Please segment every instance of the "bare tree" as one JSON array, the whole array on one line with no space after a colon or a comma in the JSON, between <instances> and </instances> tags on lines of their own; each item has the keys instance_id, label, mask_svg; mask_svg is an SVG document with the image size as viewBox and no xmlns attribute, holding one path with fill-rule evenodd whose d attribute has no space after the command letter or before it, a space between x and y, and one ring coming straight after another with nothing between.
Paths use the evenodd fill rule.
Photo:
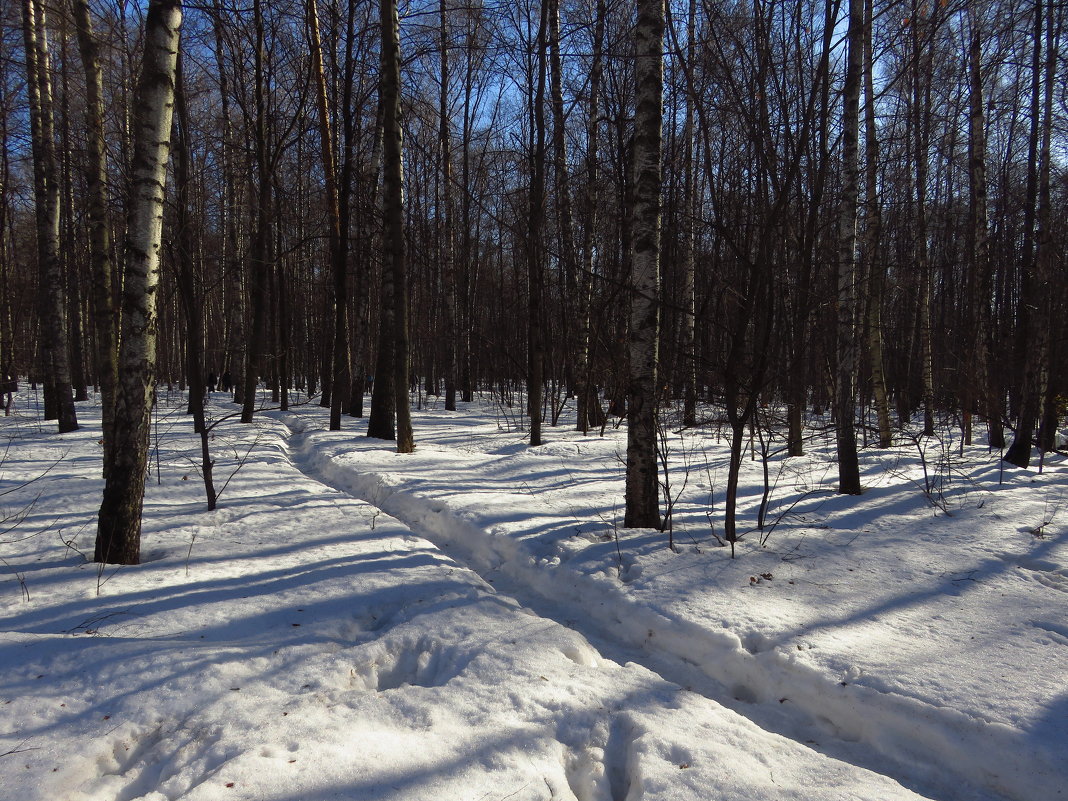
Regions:
<instances>
[{"instance_id":1,"label":"bare tree","mask_svg":"<svg viewBox=\"0 0 1068 801\"><path fill-rule=\"evenodd\" d=\"M969 189L970 213L968 241L972 270L970 285L972 291L971 300L975 313L973 354L976 389L980 404L980 414L987 422L990 447L1001 448L1005 446L1001 392L997 385L997 376L991 365L992 307L992 284L990 248L987 174L986 120L984 98L983 55L984 24L976 0L969 0L967 7L968 30L969 118Z\"/></svg>"},{"instance_id":2,"label":"bare tree","mask_svg":"<svg viewBox=\"0 0 1068 801\"><path fill-rule=\"evenodd\" d=\"M182 57L179 53L175 76L175 161L177 249L177 281L186 323L186 357L188 384L189 410L194 420L194 431L199 434L201 449L201 473L205 489L208 511L216 508L217 495L213 479L214 463L210 456L209 433L205 412L206 387L204 360L204 312L203 271L200 261L192 216L192 133L184 82Z\"/></svg>"},{"instance_id":3,"label":"bare tree","mask_svg":"<svg viewBox=\"0 0 1068 801\"><path fill-rule=\"evenodd\" d=\"M1020 467L1029 466L1036 426L1051 440L1056 422L1056 413L1044 426L1040 426L1052 399L1047 397L1050 380L1052 278L1054 267L1050 178L1053 99L1058 35L1055 26L1054 4L1041 0L1035 0L1032 78L1032 114L1029 149L1034 156L1029 165L1025 229L1024 274L1018 313L1022 347L1023 372L1020 390L1019 411L1014 441L1005 455L1005 460ZM1045 45L1045 60L1041 57Z\"/></svg>"},{"instance_id":4,"label":"bare tree","mask_svg":"<svg viewBox=\"0 0 1068 801\"><path fill-rule=\"evenodd\" d=\"M665 13L663 0L637 0L637 21L635 29L635 129L633 149L634 203L631 255L629 352L628 431L625 526L639 528L660 528L656 422L660 287L661 163L663 112L663 45Z\"/></svg>"},{"instance_id":5,"label":"bare tree","mask_svg":"<svg viewBox=\"0 0 1068 801\"><path fill-rule=\"evenodd\" d=\"M37 231L37 252L40 272L39 300L45 367L46 419L57 419L60 433L78 430L78 425L72 390L66 315L65 283L60 256L60 188L55 141L51 70L45 12L39 0L23 0L23 30L26 50L27 90L29 96Z\"/></svg>"},{"instance_id":6,"label":"bare tree","mask_svg":"<svg viewBox=\"0 0 1068 801\"><path fill-rule=\"evenodd\" d=\"M242 414L242 423L251 423L255 410L259 378L266 373L267 359L267 324L269 296L271 235L271 204L275 162L270 151L268 109L269 96L268 77L265 73L267 54L265 39L265 25L261 0L253 0L254 48L254 74L253 149L256 177L256 197L254 229L249 256L249 299L251 321L245 355Z\"/></svg>"},{"instance_id":7,"label":"bare tree","mask_svg":"<svg viewBox=\"0 0 1068 801\"><path fill-rule=\"evenodd\" d=\"M528 94L528 120L530 141L528 147L529 198L525 243L528 295L527 344L527 405L530 422L529 443L534 447L542 444L545 337L544 301L545 295L543 230L546 198L545 191L545 168L546 140L544 106L547 67L546 56L546 31L551 0L542 3Z\"/></svg>"},{"instance_id":8,"label":"bare tree","mask_svg":"<svg viewBox=\"0 0 1068 801\"><path fill-rule=\"evenodd\" d=\"M879 141L876 121L874 81L874 64L872 48L872 26L873 0L866 0L863 37L864 43L865 198L862 249L866 279L865 283L866 337L870 366L873 398L876 409L879 448L889 448L892 444L892 437L884 362L882 307L885 283L885 268L880 255L882 227L882 213L878 185Z\"/></svg>"},{"instance_id":9,"label":"bare tree","mask_svg":"<svg viewBox=\"0 0 1068 801\"><path fill-rule=\"evenodd\" d=\"M107 476L98 522L95 561L118 564L139 564L141 518L148 453L150 416L154 399L157 356L157 306L164 199L172 129L176 66L182 10L180 0L150 0L146 20L142 69L137 88L132 185L127 226L122 304L122 337L119 351L112 467Z\"/></svg>"},{"instance_id":10,"label":"bare tree","mask_svg":"<svg viewBox=\"0 0 1068 801\"><path fill-rule=\"evenodd\" d=\"M325 181L330 260L334 291L333 302L334 329L330 413L330 430L340 430L342 408L347 388L351 386L351 361L349 348L348 293L348 244L347 219L343 225L327 87L324 66L316 0L306 0L306 11L311 64L318 106L320 147ZM346 190L345 201L347 207L348 199Z\"/></svg>"},{"instance_id":11,"label":"bare tree","mask_svg":"<svg viewBox=\"0 0 1068 801\"><path fill-rule=\"evenodd\" d=\"M439 0L440 72L439 113L439 143L441 154L441 208L439 212L441 268L443 277L444 309L444 346L445 410L455 411L459 368L458 293L453 212L452 143L449 109L450 65L449 53L450 47L447 7L447 0Z\"/></svg>"},{"instance_id":12,"label":"bare tree","mask_svg":"<svg viewBox=\"0 0 1068 801\"><path fill-rule=\"evenodd\" d=\"M118 344L113 303L114 271L111 252L112 240L109 216L107 162L104 123L104 91L98 44L93 29L88 0L72 0L72 8L86 83L86 101L85 106L87 138L86 171L90 244L92 297L96 366L101 395L103 443L104 449L103 470L106 477L110 467L113 438L113 421L118 370L117 360Z\"/></svg>"},{"instance_id":13,"label":"bare tree","mask_svg":"<svg viewBox=\"0 0 1068 801\"><path fill-rule=\"evenodd\" d=\"M837 314L836 419L839 492L845 494L860 494L861 490L855 428L855 377L857 360L856 337L856 236L859 189L859 104L862 76L864 0L849 0L846 42L846 71L843 89L843 184L839 210L839 235L837 293Z\"/></svg>"},{"instance_id":14,"label":"bare tree","mask_svg":"<svg viewBox=\"0 0 1068 801\"><path fill-rule=\"evenodd\" d=\"M587 148L585 162L586 168L582 220L583 231L578 285L575 366L577 419L575 428L585 433L592 427L600 427L605 421L596 386L592 380L591 359L591 322L595 264L596 230L598 222L598 189L600 182L598 136L603 70L603 52L607 11L606 0L597 0L595 10L586 125Z\"/></svg>"},{"instance_id":15,"label":"bare tree","mask_svg":"<svg viewBox=\"0 0 1068 801\"><path fill-rule=\"evenodd\" d=\"M398 453L410 453L415 449L409 402L410 349L408 319L408 289L404 219L402 132L400 121L400 64L399 21L396 0L381 0L381 53L380 96L383 112L383 207L385 234L385 271L389 273L391 296L382 298L391 308L391 330L382 333L380 338L389 340L392 363L379 373L375 383L390 382L392 386Z\"/></svg>"}]
</instances>

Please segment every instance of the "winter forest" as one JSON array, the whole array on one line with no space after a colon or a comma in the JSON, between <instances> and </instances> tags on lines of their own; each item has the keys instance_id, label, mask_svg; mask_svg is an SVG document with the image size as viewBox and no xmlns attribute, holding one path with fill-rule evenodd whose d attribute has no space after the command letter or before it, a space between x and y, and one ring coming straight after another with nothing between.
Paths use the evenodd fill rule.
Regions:
<instances>
[{"instance_id":1,"label":"winter forest","mask_svg":"<svg viewBox=\"0 0 1068 801\"><path fill-rule=\"evenodd\" d=\"M612 662L638 697L660 698L643 682L672 681L701 702L744 706L730 740L788 749L792 788L744 794L716 773L678 788L639 760L654 752L688 772L702 760L672 736L729 713L686 710L685 724L658 700L588 721L574 710L549 738L530 746L530 768L509 756L474 779L426 768L440 783L340 785L271 796L242 768L233 798L511 798L500 776L522 785L515 798L867 798L1001 800L1063 797L1067 559L1060 518L1068 478L1068 6L1055 0L10 0L0 10L0 394L7 444L0 463L0 560L17 586L2 606L0 665L20 663L37 635L101 636L115 613L84 607L72 581L42 608L27 563L93 570L96 604L111 594L179 587L202 548L207 584L250 581L239 497L253 519L287 482L349 511L311 511L312 500L291 506L290 538L310 537L301 560L337 545L315 537L344 519L416 553L426 537L474 577L441 579L445 598L479 599L490 591L565 632L543 636L571 671ZM898 644L870 665L843 640L783 644L828 601L791 573L799 619L749 595L786 589L785 573L816 562L842 576L864 563L868 581L841 608L881 632L915 630L867 601L897 582L932 623L930 640L961 657L937 688L915 689L923 658ZM364 613L341 583L322 583L322 624L378 650L372 673L351 674L382 697L401 686L456 690L457 645L427 646L431 622L390 614L404 564L356 572L376 584ZM121 742L139 742L98 780L66 767L72 799L218 799L209 778L252 751L154 757L164 737L149 723L129 724ZM994 622L972 609L964 623L934 607L972 586L1008 597L990 563L1025 571L1042 595L1004 599ZM987 698L979 664L1029 677L1027 697ZM0 730L0 773L39 735L54 745L74 735ZM145 614L144 631L203 625L177 601ZM283 627L274 654L279 676L308 659L308 644ZM994 643L967 660L954 637L996 635L1020 650L1001 663ZM723 578L666 579L672 558L734 577L742 591L721 589ZM443 640L471 641L456 605L434 610ZM440 706L458 716L434 736L480 731L457 710L481 702L467 695ZM97 653L52 642L25 670ZM312 605L298 580L278 586L277 609ZM211 692L194 666L176 680L205 705ZM525 652L513 658L554 687L567 683ZM509 631L516 623L486 611L485 637ZM1036 655L1019 637L1036 630L1056 659ZM946 550L940 574L911 545ZM1005 524L1018 540L989 552ZM130 653L153 673L164 656ZM483 668L488 684L520 668ZM766 781L759 758L740 774Z\"/></svg>"},{"instance_id":2,"label":"winter forest","mask_svg":"<svg viewBox=\"0 0 1068 801\"><path fill-rule=\"evenodd\" d=\"M404 395L415 383L453 408L482 390L525 397L533 445L569 395L577 397L579 429L604 426L606 411L629 415L631 440L627 515L656 526L655 407L681 397L683 425L698 425L697 401L722 403L738 442L759 408L776 405L792 456L803 453L806 409L835 409L842 491L857 493L856 434L888 447L894 427L921 411L929 435L937 415L953 415L968 442L978 424L1012 464L1028 466L1033 443L1052 451L1064 394L1065 248L1059 225L1068 195L1064 166L1068 90L1061 39L1065 11L1059 3L979 1L639 3L638 19L627 4L410 5L398 11L369 3L267 4L160 5L157 24L174 59L153 61L152 17L138 4L8 4L2 34L2 362L44 384L47 416L69 429L89 383L115 392L134 428L150 382L203 387L209 376L227 376L248 423L261 377L284 410L292 387L320 397L336 429L343 414L363 416L364 385L377 375L369 433L412 444ZM138 209L146 183L168 187L147 213ZM168 95L153 102L152 69ZM136 227L161 216L163 233Z\"/></svg>"}]
</instances>

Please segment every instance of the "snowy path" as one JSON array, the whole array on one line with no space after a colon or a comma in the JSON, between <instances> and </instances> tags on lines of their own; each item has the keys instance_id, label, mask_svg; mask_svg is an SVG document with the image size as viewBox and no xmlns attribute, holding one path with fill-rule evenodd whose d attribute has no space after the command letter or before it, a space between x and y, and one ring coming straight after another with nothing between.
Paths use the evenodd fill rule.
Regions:
<instances>
[{"instance_id":1,"label":"snowy path","mask_svg":"<svg viewBox=\"0 0 1068 801\"><path fill-rule=\"evenodd\" d=\"M1066 708L1068 532L1056 514L1068 475L1060 462L1041 476L1020 474L954 517L933 516L908 485L870 493L861 504L817 498L804 524L778 530L770 550L752 547L733 563L693 524L712 490L695 482L678 521L683 553L668 552L660 535L622 530L617 550L611 521L620 486L613 436L583 439L555 430L552 444L532 451L490 405L476 403L455 415L421 410L419 453L406 458L358 431L326 432L321 408L263 416L253 427L223 420L212 443L219 480L230 479L218 510L207 512L193 466L199 446L175 397L163 408L153 480L146 493L141 566L102 569L87 560L100 490L98 409L79 409L85 429L61 437L16 417L5 423L11 445L0 465L0 515L18 522L0 548L0 801L895 801L995 801L1063 798L1068 779ZM704 434L710 472L697 480L714 486L718 445Z\"/></svg>"},{"instance_id":2,"label":"snowy path","mask_svg":"<svg viewBox=\"0 0 1068 801\"><path fill-rule=\"evenodd\" d=\"M396 520L303 474L292 464L283 425L265 419L253 427L229 426L214 441L222 463L240 461L219 509L208 513L188 467L197 442L185 427L161 426L160 472L146 498L141 566L100 570L77 553L92 540L91 518L100 493L97 428L57 438L40 430L22 433L0 473L0 489L8 504L33 503L14 538L4 539L0 591L0 801L632 801L917 801L918 796L886 777L821 755L795 742L763 731L746 719L635 664L607 660L578 633L520 606ZM50 466L46 480L18 489Z\"/></svg>"},{"instance_id":3,"label":"snowy path","mask_svg":"<svg viewBox=\"0 0 1068 801\"><path fill-rule=\"evenodd\" d=\"M568 568L565 554L546 557L515 537L486 525L477 509L421 494L418 482L358 469L359 454L340 459L336 439L303 431L303 418L291 418L293 457L298 467L311 477L369 503L411 528L502 592L538 614L579 631L607 657L618 662L637 662L667 680L731 707L765 729L812 745L828 755L884 774L917 791L946 799L1012 798L1025 801L1066 797L1063 768L1050 761L1048 752L1031 753L1016 730L912 698L842 681L836 682L760 637L740 638L730 631L711 629L632 601L627 593Z\"/></svg>"}]
</instances>

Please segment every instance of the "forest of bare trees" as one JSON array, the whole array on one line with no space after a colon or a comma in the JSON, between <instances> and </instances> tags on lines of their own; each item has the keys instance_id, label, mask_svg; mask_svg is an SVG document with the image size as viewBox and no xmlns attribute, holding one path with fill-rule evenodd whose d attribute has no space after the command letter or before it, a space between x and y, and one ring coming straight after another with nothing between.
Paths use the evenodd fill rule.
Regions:
<instances>
[{"instance_id":1,"label":"forest of bare trees","mask_svg":"<svg viewBox=\"0 0 1068 801\"><path fill-rule=\"evenodd\" d=\"M267 403L285 409L298 395L331 408L331 427L365 414L364 394L373 391L368 432L413 450L409 392L443 396L447 408L485 392L526 409L532 446L538 444L568 398L576 398L578 429L595 434L611 415L628 418L627 525L657 526L656 427L726 423L734 460L756 415L776 420L791 455L803 454L812 413L834 412L841 492L858 493L857 449L889 446L895 430L913 421L927 433L946 421L1022 466L1055 447L1068 393L1068 90L1067 5L1053 0L479 0L398 3L394 0L210 0L183 8L176 0L19 0L0 13L0 366L43 386L47 414L64 432L77 427L75 404L96 387L104 398L106 500L99 526L112 526L139 461L153 385L194 386L192 413L208 374L231 376L243 421Z\"/></svg>"}]
</instances>

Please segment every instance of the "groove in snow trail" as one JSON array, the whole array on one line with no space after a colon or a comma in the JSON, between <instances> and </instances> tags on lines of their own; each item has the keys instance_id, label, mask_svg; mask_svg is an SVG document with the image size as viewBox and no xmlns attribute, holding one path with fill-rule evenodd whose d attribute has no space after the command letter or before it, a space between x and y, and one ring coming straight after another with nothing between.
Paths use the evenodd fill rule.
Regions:
<instances>
[{"instance_id":1,"label":"groove in snow trail","mask_svg":"<svg viewBox=\"0 0 1068 801\"><path fill-rule=\"evenodd\" d=\"M327 442L317 447L301 418L285 417L291 431L290 450L294 464L310 478L373 505L434 544L504 594L543 617L578 631L606 658L621 663L634 662L670 681L736 711L767 730L806 744L827 755L889 777L914 791L945 801L1026 801L1068 798L1058 773L1039 755L1030 754L1014 729L910 698L856 685L838 684L815 669L801 664L758 642L745 643L733 633L703 628L630 601L622 590L607 595L603 585L583 586L588 578L541 563L515 538L479 528L477 517L444 502L392 486L380 475L361 472L334 459Z\"/></svg>"}]
</instances>

